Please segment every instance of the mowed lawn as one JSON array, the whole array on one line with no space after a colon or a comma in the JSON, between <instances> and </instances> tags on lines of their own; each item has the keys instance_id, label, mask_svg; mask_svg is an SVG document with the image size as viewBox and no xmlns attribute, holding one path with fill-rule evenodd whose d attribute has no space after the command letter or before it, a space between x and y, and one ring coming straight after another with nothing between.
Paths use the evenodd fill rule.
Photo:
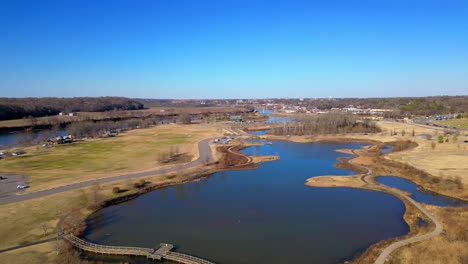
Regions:
<instances>
[{"instance_id":1,"label":"mowed lawn","mask_svg":"<svg viewBox=\"0 0 468 264\"><path fill-rule=\"evenodd\" d=\"M159 159L162 153L168 153L171 148L175 151L186 153L194 159L198 157L197 142L204 138L217 135L216 129L212 127L199 125L166 125L153 128L129 131L113 138L108 138L89 140L66 145L58 145L48 149L37 147L31 148L26 155L4 159L0 163L0 172L30 175L31 192L43 189L86 180L132 172L147 171L161 167Z\"/></svg>"},{"instance_id":2,"label":"mowed lawn","mask_svg":"<svg viewBox=\"0 0 468 264\"><path fill-rule=\"evenodd\" d=\"M468 119L464 118L460 118L462 119L456 119L446 120L436 121L437 124L444 126L454 127L459 128L468 129Z\"/></svg>"}]
</instances>

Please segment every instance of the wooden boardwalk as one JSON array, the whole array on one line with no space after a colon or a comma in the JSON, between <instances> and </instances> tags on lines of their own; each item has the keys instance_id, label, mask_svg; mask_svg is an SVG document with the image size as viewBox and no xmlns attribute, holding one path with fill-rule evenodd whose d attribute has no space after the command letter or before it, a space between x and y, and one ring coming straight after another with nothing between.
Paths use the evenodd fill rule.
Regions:
<instances>
[{"instance_id":1,"label":"wooden boardwalk","mask_svg":"<svg viewBox=\"0 0 468 264\"><path fill-rule=\"evenodd\" d=\"M160 260L163 259L175 261L180 263L189 264L214 264L214 263L203 259L185 254L180 253L171 251L173 249L173 245L169 244L161 243L159 247L155 249L147 248L135 247L131 247L111 246L95 244L84 240L77 237L71 234L63 236L63 238L70 242L70 243L76 247L86 251L103 254L123 255L136 256L141 256L150 259Z\"/></svg>"}]
</instances>

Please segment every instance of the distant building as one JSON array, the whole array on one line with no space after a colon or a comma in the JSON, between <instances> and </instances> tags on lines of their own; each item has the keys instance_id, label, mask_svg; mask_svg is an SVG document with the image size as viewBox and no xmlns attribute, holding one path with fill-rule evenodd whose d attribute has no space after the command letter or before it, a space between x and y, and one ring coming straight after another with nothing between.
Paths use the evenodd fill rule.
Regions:
<instances>
[{"instance_id":1,"label":"distant building","mask_svg":"<svg viewBox=\"0 0 468 264\"><path fill-rule=\"evenodd\" d=\"M243 120L241 116L231 116L230 119L231 121L238 122L242 122Z\"/></svg>"}]
</instances>

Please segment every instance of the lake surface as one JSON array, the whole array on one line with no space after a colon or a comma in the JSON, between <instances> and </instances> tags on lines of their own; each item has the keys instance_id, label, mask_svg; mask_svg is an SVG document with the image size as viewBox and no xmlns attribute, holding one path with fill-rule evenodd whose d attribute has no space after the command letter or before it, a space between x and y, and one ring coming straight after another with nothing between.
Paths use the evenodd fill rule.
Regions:
<instances>
[{"instance_id":1,"label":"lake surface","mask_svg":"<svg viewBox=\"0 0 468 264\"><path fill-rule=\"evenodd\" d=\"M270 130L257 130L253 131L249 131L249 133L254 134L252 135L262 136L268 133Z\"/></svg>"},{"instance_id":2,"label":"lake surface","mask_svg":"<svg viewBox=\"0 0 468 264\"><path fill-rule=\"evenodd\" d=\"M287 123L294 122L294 119L290 117L276 116L274 116L270 115L268 121L267 119L266 123Z\"/></svg>"},{"instance_id":3,"label":"lake surface","mask_svg":"<svg viewBox=\"0 0 468 264\"><path fill-rule=\"evenodd\" d=\"M412 193L411 194L411 198L418 202L434 205L441 206L459 206L468 207L468 202L438 194L428 191L424 190L414 183L406 179L394 176L383 176L375 178L378 182L387 186L392 187Z\"/></svg>"},{"instance_id":4,"label":"lake surface","mask_svg":"<svg viewBox=\"0 0 468 264\"><path fill-rule=\"evenodd\" d=\"M273 113L274 112L273 110L265 109L257 109L255 110L261 114L265 115L269 115Z\"/></svg>"},{"instance_id":5,"label":"lake surface","mask_svg":"<svg viewBox=\"0 0 468 264\"><path fill-rule=\"evenodd\" d=\"M218 172L203 180L167 188L146 194L128 202L102 209L89 217L85 238L99 244L152 247L161 242L171 243L177 246L177 251L194 255L222 264L246 263L333 263L350 258L357 252L378 241L406 234L409 228L402 218L405 208L401 201L388 194L348 188L315 188L304 185L306 178L321 175L349 175L353 172L332 167L336 159L348 155L335 152L335 149L358 148L364 144L348 143L315 143L305 144L280 141L274 141L272 145L246 148L243 153L255 153L259 155L280 154L281 160L261 164L256 170L249 170ZM87 257L109 261L129 261L133 263L146 263L146 259L96 256L91 254Z\"/></svg>"},{"instance_id":6,"label":"lake surface","mask_svg":"<svg viewBox=\"0 0 468 264\"><path fill-rule=\"evenodd\" d=\"M52 129L42 129L40 130L35 130L30 132L20 131L8 133L0 133L0 149L10 147L16 147L21 140L26 137L30 139L32 142L36 143L46 138L58 136L63 136L67 135L65 129L61 129L57 131L53 131Z\"/></svg>"}]
</instances>

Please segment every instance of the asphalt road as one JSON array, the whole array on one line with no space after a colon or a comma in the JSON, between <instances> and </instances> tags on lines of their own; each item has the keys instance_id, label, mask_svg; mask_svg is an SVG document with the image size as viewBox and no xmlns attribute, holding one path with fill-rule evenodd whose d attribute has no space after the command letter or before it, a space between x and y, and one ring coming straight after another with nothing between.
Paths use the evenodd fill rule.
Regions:
<instances>
[{"instance_id":1,"label":"asphalt road","mask_svg":"<svg viewBox=\"0 0 468 264\"><path fill-rule=\"evenodd\" d=\"M16 195L18 193L24 192L24 188L23 190L19 190L18 191L17 186L21 184L26 184L28 181L29 177L24 175L0 174L3 178L4 179L0 179L0 198L12 195Z\"/></svg>"},{"instance_id":2,"label":"asphalt road","mask_svg":"<svg viewBox=\"0 0 468 264\"><path fill-rule=\"evenodd\" d=\"M199 158L189 163L168 168L138 173L125 174L104 178L76 183L45 190L23 194L16 191L16 186L18 183L18 177L26 177L24 176L4 175L9 179L0 181L9 181L8 188L5 184L6 191L0 193L0 205L23 201L36 198L43 197L49 195L91 186L98 184L102 184L127 179L133 179L143 177L152 176L160 174L160 175L195 167L201 165L210 160L212 155L209 142L216 138L209 138L203 140L198 143L199 153ZM13 185L14 189L11 189Z\"/></svg>"}]
</instances>

